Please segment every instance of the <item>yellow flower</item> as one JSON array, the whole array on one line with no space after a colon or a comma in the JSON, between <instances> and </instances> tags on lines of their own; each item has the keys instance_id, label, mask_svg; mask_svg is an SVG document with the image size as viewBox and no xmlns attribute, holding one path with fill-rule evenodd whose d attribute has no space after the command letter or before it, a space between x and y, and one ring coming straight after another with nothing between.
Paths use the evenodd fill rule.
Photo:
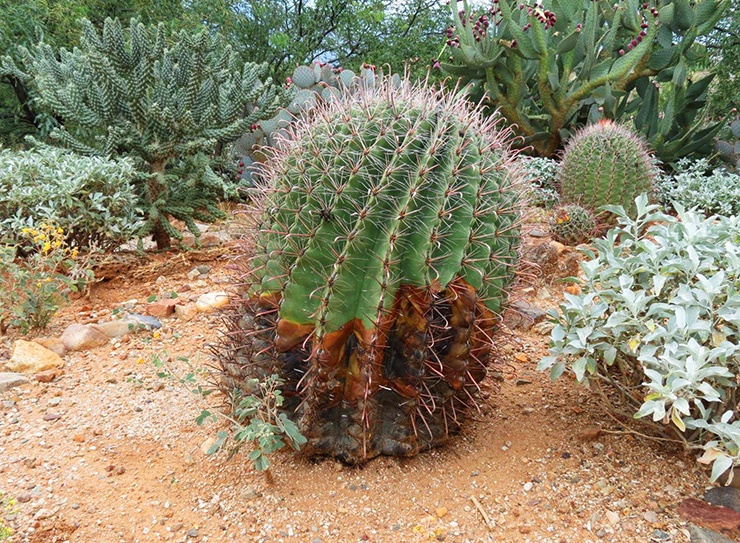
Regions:
<instances>
[{"instance_id":1,"label":"yellow flower","mask_svg":"<svg viewBox=\"0 0 740 543\"><path fill-rule=\"evenodd\" d=\"M155 331L153 334L153 338L155 339L159 339L161 334L160 333L159 331Z\"/></svg>"},{"instance_id":2,"label":"yellow flower","mask_svg":"<svg viewBox=\"0 0 740 543\"><path fill-rule=\"evenodd\" d=\"M42 250L44 253L48 253L51 249L51 244L49 241L45 241L45 242L43 245Z\"/></svg>"}]
</instances>

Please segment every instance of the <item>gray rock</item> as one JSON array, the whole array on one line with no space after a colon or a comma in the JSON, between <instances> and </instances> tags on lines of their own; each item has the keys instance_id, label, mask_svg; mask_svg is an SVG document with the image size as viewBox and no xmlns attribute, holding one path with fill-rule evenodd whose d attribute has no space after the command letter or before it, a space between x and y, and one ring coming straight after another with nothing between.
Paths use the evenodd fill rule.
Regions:
<instances>
[{"instance_id":1,"label":"gray rock","mask_svg":"<svg viewBox=\"0 0 740 543\"><path fill-rule=\"evenodd\" d=\"M187 536L188 538L192 538L194 539L199 537L199 532L197 529L193 528L192 528L187 531Z\"/></svg>"},{"instance_id":2,"label":"gray rock","mask_svg":"<svg viewBox=\"0 0 740 543\"><path fill-rule=\"evenodd\" d=\"M13 388L19 386L26 384L30 382L24 375L18 373L6 372L0 372L0 392L4 392Z\"/></svg>"},{"instance_id":3,"label":"gray rock","mask_svg":"<svg viewBox=\"0 0 740 543\"><path fill-rule=\"evenodd\" d=\"M146 328L150 330L156 330L161 328L162 324L160 320L155 317L149 316L132 313L128 315L128 319L132 319L142 325Z\"/></svg>"},{"instance_id":4,"label":"gray rock","mask_svg":"<svg viewBox=\"0 0 740 543\"><path fill-rule=\"evenodd\" d=\"M524 330L528 330L545 319L546 315L545 311L523 300L519 300L510 304L504 316L504 321L508 327L513 329L518 328Z\"/></svg>"},{"instance_id":5,"label":"gray rock","mask_svg":"<svg viewBox=\"0 0 740 543\"><path fill-rule=\"evenodd\" d=\"M714 531L691 524L689 524L690 543L736 543L730 539L723 535Z\"/></svg>"},{"instance_id":6,"label":"gray rock","mask_svg":"<svg viewBox=\"0 0 740 543\"><path fill-rule=\"evenodd\" d=\"M740 513L740 489L730 486L721 486L709 489L704 496L704 500L712 504L727 507Z\"/></svg>"},{"instance_id":7,"label":"gray rock","mask_svg":"<svg viewBox=\"0 0 740 543\"><path fill-rule=\"evenodd\" d=\"M543 230L539 228L534 228L528 232L531 237L539 238L542 238L547 237L548 233Z\"/></svg>"},{"instance_id":8,"label":"gray rock","mask_svg":"<svg viewBox=\"0 0 740 543\"><path fill-rule=\"evenodd\" d=\"M93 349L105 345L109 343L109 338L104 331L93 325L84 325L75 323L70 325L65 329L60 338L67 350L72 351L80 351Z\"/></svg>"}]
</instances>

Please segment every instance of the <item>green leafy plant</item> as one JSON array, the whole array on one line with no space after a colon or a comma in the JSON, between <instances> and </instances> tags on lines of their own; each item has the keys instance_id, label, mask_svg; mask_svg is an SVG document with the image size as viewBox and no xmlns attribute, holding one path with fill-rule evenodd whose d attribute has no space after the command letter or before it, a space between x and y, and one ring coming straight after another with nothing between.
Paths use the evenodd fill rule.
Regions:
<instances>
[{"instance_id":1,"label":"green leafy plant","mask_svg":"<svg viewBox=\"0 0 740 543\"><path fill-rule=\"evenodd\" d=\"M696 39L710 32L729 4L729 0L709 0L693 3L683 0L664 0L611 2L587 0L552 0L544 2L523 2L519 0L496 0L488 11L472 12L468 0L463 0L461 12L459 2L450 2L454 22L447 32L447 46L452 62L440 64L449 73L471 83L470 92L479 99L485 96L492 108L497 108L538 156L551 157L558 150L562 141L579 126L605 118L624 121L633 116L635 126L646 138L660 159L667 163L694 152L711 152L712 138L721 127L721 123L705 126L699 113L705 102L711 75L692 82L687 65L703 51Z\"/></svg>"},{"instance_id":2,"label":"green leafy plant","mask_svg":"<svg viewBox=\"0 0 740 543\"><path fill-rule=\"evenodd\" d=\"M231 426L230 431L218 431L216 439L206 452L210 455L223 450L228 450L230 459L246 445L250 450L247 456L257 471L265 471L269 469L271 455L289 444L294 450L299 450L306 440L297 427L282 411L284 399L280 389L283 384L278 375L271 375L262 380L254 379L249 381L249 394L240 392L238 396L230 399L235 407L231 416L227 416L223 412L208 405L203 407L196 419L197 426L221 420L227 420ZM176 360L188 364L188 370L184 373L178 372L174 367L170 356L166 351L152 356L151 360L159 378L176 382L183 386L192 394L201 399L207 398L215 389L203 383L208 374L206 369L193 367L187 357L177 357Z\"/></svg>"},{"instance_id":3,"label":"green leafy plant","mask_svg":"<svg viewBox=\"0 0 740 543\"><path fill-rule=\"evenodd\" d=\"M562 155L558 181L562 202L579 204L597 213L597 219L601 221L610 220L608 211L603 208L608 205L620 205L629 212L634 212L634 200L640 193L650 193L657 173L657 169L642 138L627 127L608 120L603 120L579 130L570 138Z\"/></svg>"},{"instance_id":4,"label":"green leafy plant","mask_svg":"<svg viewBox=\"0 0 740 543\"><path fill-rule=\"evenodd\" d=\"M661 202L667 206L677 204L684 208L695 209L705 214L732 215L740 215L740 174L721 168L715 168L706 158L695 161L684 159L677 163L673 172L670 176L663 176L656 184L657 194Z\"/></svg>"},{"instance_id":5,"label":"green leafy plant","mask_svg":"<svg viewBox=\"0 0 740 543\"><path fill-rule=\"evenodd\" d=\"M590 242L597 232L597 224L593 213L587 209L577 204L567 204L558 207L553 210L553 216L550 223L550 232L551 236L554 240L567 245L576 245Z\"/></svg>"},{"instance_id":6,"label":"green leafy plant","mask_svg":"<svg viewBox=\"0 0 740 543\"><path fill-rule=\"evenodd\" d=\"M140 201L147 217L141 234L152 234L159 249L168 248L171 238L181 239L181 234L171 225L170 217L182 220L195 235L200 235L195 220L210 222L225 216L216 204L223 195L223 182L210 168L204 154L212 152L217 145L235 140L253 124L272 116L282 99L282 91L268 80L261 82L268 66L242 62L223 38L204 29L198 32L186 31L168 35L165 25L146 26L133 20L125 32L118 20L106 19L101 34L90 21L83 19L79 48L57 50L43 43L30 49L18 48L22 61L20 68L9 56L3 59L1 72L7 73L34 87L38 92L42 103L63 119L64 126L51 133L60 143L79 153L93 155L123 155L136 157L147 176L138 186ZM173 173L172 167L185 163L190 178Z\"/></svg>"},{"instance_id":7,"label":"green leafy plant","mask_svg":"<svg viewBox=\"0 0 740 543\"><path fill-rule=\"evenodd\" d=\"M445 441L459 425L490 362L493 330L504 306L518 256L521 169L509 147L509 132L496 129L494 119L485 120L461 96L382 77L372 86L339 95L329 103L318 104L309 117L294 126L292 138L269 152L255 196L255 243L244 271L244 302L233 318L227 342L220 351L222 390L250 394L249 381L277 374L284 382L285 412L309 439L303 450L308 455L333 455L349 463L362 463L379 454L410 456Z\"/></svg>"},{"instance_id":8,"label":"green leafy plant","mask_svg":"<svg viewBox=\"0 0 740 543\"><path fill-rule=\"evenodd\" d=\"M25 227L21 232L24 243L18 245L0 244L0 263L4 264L0 270L0 289L4 294L0 299L0 333L4 333L9 325L17 327L26 334L29 329L46 327L63 302L67 300L69 291L77 292L84 289L94 278L89 259L79 254L78 248L67 245L64 229L54 225L41 223L37 229ZM19 248L27 255L22 258L18 256Z\"/></svg>"},{"instance_id":9,"label":"green leafy plant","mask_svg":"<svg viewBox=\"0 0 740 543\"><path fill-rule=\"evenodd\" d=\"M47 146L41 146L32 150L22 151L0 150L0 240L10 243L21 242L23 229L38 229L41 223L53 224L64 230L67 243L82 249L96 248L100 250L111 250L133 238L142 226L142 211L135 206L137 200L133 187L138 173L130 159L113 160L99 157L88 157Z\"/></svg>"},{"instance_id":10,"label":"green leafy plant","mask_svg":"<svg viewBox=\"0 0 740 543\"><path fill-rule=\"evenodd\" d=\"M666 216L643 195L636 199L636 218L631 218L620 208L611 208L619 220L619 226L594 243L598 254L582 264L584 275L581 295L566 294L559 311L550 315L557 321L550 338L550 355L540 361L539 370L548 370L554 380L568 368L580 383L588 383L603 396L605 403L616 416L633 417L694 447L704 447L707 451L703 459L713 462L712 479L716 478L730 466L740 464L740 422L735 419L737 376L740 372L740 252L740 217L707 217L677 207L679 217ZM617 392L616 396L607 392L607 387Z\"/></svg>"},{"instance_id":11,"label":"green leafy plant","mask_svg":"<svg viewBox=\"0 0 740 543\"><path fill-rule=\"evenodd\" d=\"M280 389L284 383L278 375L274 374L263 380L253 379L246 384L253 393L235 398L231 401L235 406L233 417L235 422L232 437L236 445L230 454L234 454L245 443L251 447L248 457L257 471L266 471L269 467L269 457L276 451L284 448L287 442L295 451L299 450L307 441L296 425L283 411L284 398ZM212 449L220 447L225 436L222 432Z\"/></svg>"}]
</instances>

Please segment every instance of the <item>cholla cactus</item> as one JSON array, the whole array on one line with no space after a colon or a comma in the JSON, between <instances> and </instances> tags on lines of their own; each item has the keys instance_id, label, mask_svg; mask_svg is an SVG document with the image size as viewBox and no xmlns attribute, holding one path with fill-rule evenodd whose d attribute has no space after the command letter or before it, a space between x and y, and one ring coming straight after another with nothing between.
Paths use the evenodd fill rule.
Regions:
<instances>
[{"instance_id":1,"label":"cholla cactus","mask_svg":"<svg viewBox=\"0 0 740 543\"><path fill-rule=\"evenodd\" d=\"M284 94L268 80L262 81L268 66L241 62L231 47L205 29L195 34L185 32L169 35L164 25L146 26L133 19L125 32L118 20L106 19L101 33L90 21L83 19L79 49L58 51L43 42L30 50L18 48L24 63L18 68L9 57L3 58L0 73L10 73L24 81L33 81L42 102L64 120L65 125L52 133L63 145L81 154L134 156L145 163L148 177L142 176L140 191L146 220L142 234L152 234L160 249L169 247L171 237L183 238L170 222L169 217L182 220L194 234L199 235L195 221L210 222L225 216L217 204L224 191L222 182L207 165L195 169L206 161L185 162L201 153L210 153L216 144L234 141L251 125L273 115L281 103ZM174 165L191 173L188 178L172 175Z\"/></svg>"},{"instance_id":2,"label":"cholla cactus","mask_svg":"<svg viewBox=\"0 0 740 543\"><path fill-rule=\"evenodd\" d=\"M634 200L640 193L650 193L656 176L656 169L643 139L628 128L609 120L603 120L580 130L569 140L562 157L559 180L561 200L566 203L576 203L597 211L597 218L605 218L609 215L598 209L605 205L621 205L630 213L634 208Z\"/></svg>"},{"instance_id":3,"label":"cholla cactus","mask_svg":"<svg viewBox=\"0 0 740 543\"><path fill-rule=\"evenodd\" d=\"M575 204L566 204L555 209L550 224L550 234L554 240L567 245L577 245L583 243L588 243L596 233L597 229L597 224L592 212L582 206Z\"/></svg>"},{"instance_id":4,"label":"cholla cactus","mask_svg":"<svg viewBox=\"0 0 740 543\"><path fill-rule=\"evenodd\" d=\"M333 455L353 464L381 454L409 456L442 442L458 427L490 363L493 331L506 299L506 289L513 277L519 247L519 172L508 147L509 135L456 97L424 87L397 84L386 78L320 105L294 126L281 149L272 149L260 173L262 184L255 192L257 221L254 248L241 283L246 285L243 302L234 318L220 359L222 388L234 397L249 393L248 378L279 374L285 383L286 403L308 440L307 454Z\"/></svg>"}]
</instances>

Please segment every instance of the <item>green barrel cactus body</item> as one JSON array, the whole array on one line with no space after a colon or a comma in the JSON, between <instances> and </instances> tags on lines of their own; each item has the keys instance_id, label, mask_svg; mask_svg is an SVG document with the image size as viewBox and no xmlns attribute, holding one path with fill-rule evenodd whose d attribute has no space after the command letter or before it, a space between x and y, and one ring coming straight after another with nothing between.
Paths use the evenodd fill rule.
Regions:
<instances>
[{"instance_id":1,"label":"green barrel cactus body","mask_svg":"<svg viewBox=\"0 0 740 543\"><path fill-rule=\"evenodd\" d=\"M487 368L492 346L491 333L506 300L506 288L513 278L519 243L519 173L508 146L508 135L451 95L380 78L376 85L318 105L303 121L297 122L282 149L272 149L263 168L253 252L245 276L244 302L233 322L230 347L221 358L223 389L238 394L247 379L278 373L285 380L288 403L308 440L307 453L333 455L351 463L360 463L379 454L410 455L444 441L457 426Z\"/></svg>"},{"instance_id":2,"label":"green barrel cactus body","mask_svg":"<svg viewBox=\"0 0 740 543\"><path fill-rule=\"evenodd\" d=\"M556 207L553 211L553 217L550 223L550 234L554 240L564 244L572 246L590 242L596 233L597 229L597 224L593 213L589 210L577 204L568 204Z\"/></svg>"},{"instance_id":3,"label":"green barrel cactus body","mask_svg":"<svg viewBox=\"0 0 740 543\"><path fill-rule=\"evenodd\" d=\"M597 217L603 221L609 214L596 210L605 205L621 205L630 213L634 207L634 200L639 194L651 192L655 176L655 168L644 140L625 126L607 120L582 128L569 141L562 156L559 180L561 199L564 203L577 203L589 209L597 211Z\"/></svg>"}]
</instances>

